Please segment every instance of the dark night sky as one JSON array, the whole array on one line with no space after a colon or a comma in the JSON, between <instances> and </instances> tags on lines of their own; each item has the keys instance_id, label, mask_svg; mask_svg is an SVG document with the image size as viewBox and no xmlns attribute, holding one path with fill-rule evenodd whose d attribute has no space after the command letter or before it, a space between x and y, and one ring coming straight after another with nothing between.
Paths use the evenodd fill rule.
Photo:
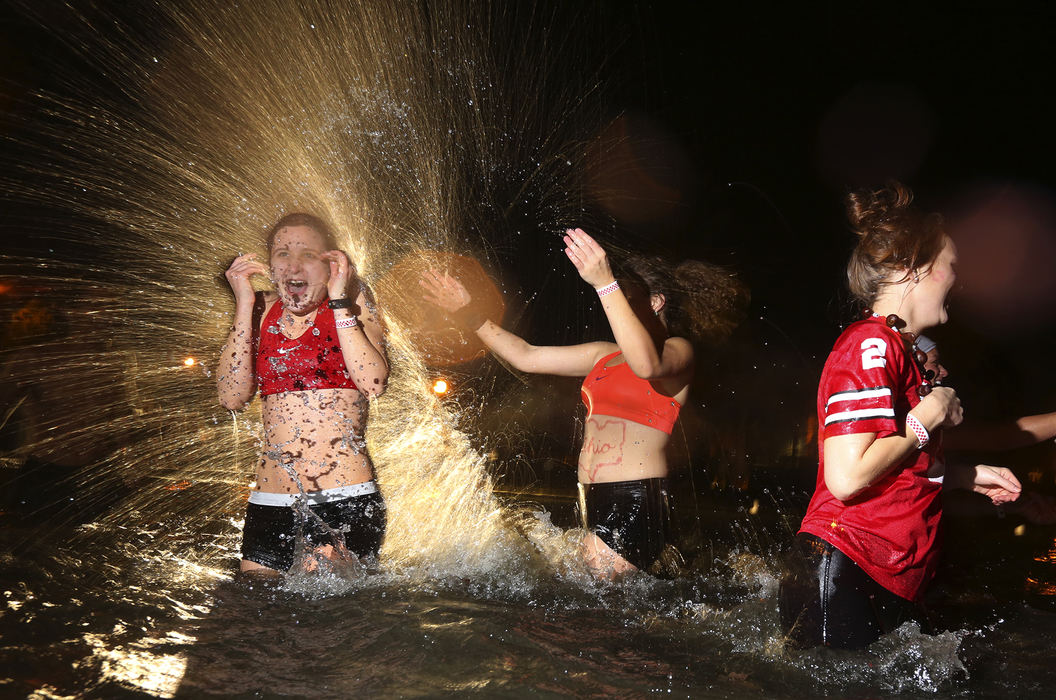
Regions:
<instances>
[{"instance_id":1,"label":"dark night sky","mask_svg":"<svg viewBox=\"0 0 1056 700\"><path fill-rule=\"evenodd\" d=\"M631 235L661 241L667 249L735 265L752 285L755 311L777 324L806 357L822 356L850 311L842 288L842 267L853 242L843 226L841 199L847 188L897 176L913 186L924 206L956 210L993 192L1026 192L1043 239L1056 240L1047 215L1053 205L1054 107L1050 40L1054 14L1045 2L977 3L886 3L848 1L809 3L604 3L602 12L611 22L613 68L624 77L614 83L613 105L626 114L642 144L643 160L659 181L681 192L680 204L644 221L624 223ZM1005 325L954 310L954 322L937 333L953 371L980 387L998 372L1004 397L994 405L1039 409L1055 403L1050 371L1037 372L1054 348L1052 304L1047 303L1029 320ZM51 62L64 59L61 47L45 30L22 22L5 3L0 4L0 109L10 114L31 89L48 85Z\"/></svg>"}]
</instances>

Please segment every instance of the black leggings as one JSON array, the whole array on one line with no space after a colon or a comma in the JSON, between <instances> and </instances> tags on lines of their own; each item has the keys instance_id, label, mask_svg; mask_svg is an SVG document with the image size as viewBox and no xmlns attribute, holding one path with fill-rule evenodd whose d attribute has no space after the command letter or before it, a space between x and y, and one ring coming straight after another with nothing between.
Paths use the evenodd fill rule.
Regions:
<instances>
[{"instance_id":1,"label":"black leggings","mask_svg":"<svg viewBox=\"0 0 1056 700\"><path fill-rule=\"evenodd\" d=\"M834 546L813 535L800 533L796 538L788 572L780 586L779 605L781 624L790 646L804 648L822 645L839 648L863 648L907 621L916 621L925 627L926 619L920 606L887 590L870 577L853 561Z\"/></svg>"}]
</instances>

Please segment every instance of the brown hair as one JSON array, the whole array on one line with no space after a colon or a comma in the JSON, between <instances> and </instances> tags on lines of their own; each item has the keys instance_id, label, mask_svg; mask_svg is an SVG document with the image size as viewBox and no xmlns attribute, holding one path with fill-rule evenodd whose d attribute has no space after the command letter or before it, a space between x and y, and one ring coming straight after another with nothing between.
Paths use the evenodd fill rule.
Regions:
<instances>
[{"instance_id":1,"label":"brown hair","mask_svg":"<svg viewBox=\"0 0 1056 700\"><path fill-rule=\"evenodd\" d=\"M882 188L849 193L847 200L847 212L851 227L859 239L848 264L847 275L851 293L866 306L872 306L884 285L890 284L891 273L901 270L906 274L897 283L905 280L913 270L930 265L944 248L946 236L942 218L938 213L925 213L912 206L913 192L899 182L893 181Z\"/></svg>"},{"instance_id":2,"label":"brown hair","mask_svg":"<svg viewBox=\"0 0 1056 700\"><path fill-rule=\"evenodd\" d=\"M697 344L712 344L726 339L745 317L751 293L734 273L714 264L689 259L676 266L657 256L632 256L622 263L619 277L621 286L627 288L628 296L633 297L644 292L645 302L651 294L662 294L666 301L663 314L672 335L685 337Z\"/></svg>"},{"instance_id":3,"label":"brown hair","mask_svg":"<svg viewBox=\"0 0 1056 700\"><path fill-rule=\"evenodd\" d=\"M323 220L315 215L299 212L294 212L285 215L269 229L266 235L267 249L270 257L275 237L283 228L294 226L305 226L312 229L324 238L324 250L336 250L338 246L335 235L329 225Z\"/></svg>"}]
</instances>

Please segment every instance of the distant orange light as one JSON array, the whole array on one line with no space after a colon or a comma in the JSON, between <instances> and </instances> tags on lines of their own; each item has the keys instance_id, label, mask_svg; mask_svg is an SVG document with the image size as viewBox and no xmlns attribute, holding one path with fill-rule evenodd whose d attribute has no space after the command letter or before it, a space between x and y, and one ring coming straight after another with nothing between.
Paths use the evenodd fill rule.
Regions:
<instances>
[{"instance_id":1,"label":"distant orange light","mask_svg":"<svg viewBox=\"0 0 1056 700\"><path fill-rule=\"evenodd\" d=\"M4 282L0 282L0 295L8 292L12 289L12 285L8 283Z\"/></svg>"},{"instance_id":2,"label":"distant orange light","mask_svg":"<svg viewBox=\"0 0 1056 700\"><path fill-rule=\"evenodd\" d=\"M439 395L445 394L449 388L448 383L443 379L437 379L434 384L432 388L434 392Z\"/></svg>"},{"instance_id":3,"label":"distant orange light","mask_svg":"<svg viewBox=\"0 0 1056 700\"><path fill-rule=\"evenodd\" d=\"M197 364L197 360L193 357L187 357L183 362L184 366L191 367Z\"/></svg>"}]
</instances>

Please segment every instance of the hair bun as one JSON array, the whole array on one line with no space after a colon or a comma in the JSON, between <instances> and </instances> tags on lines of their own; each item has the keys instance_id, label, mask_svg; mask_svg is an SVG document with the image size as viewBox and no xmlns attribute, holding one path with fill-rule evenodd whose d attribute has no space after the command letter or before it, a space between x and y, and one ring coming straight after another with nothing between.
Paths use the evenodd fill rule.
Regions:
<instances>
[{"instance_id":1,"label":"hair bun","mask_svg":"<svg viewBox=\"0 0 1056 700\"><path fill-rule=\"evenodd\" d=\"M851 227L859 240L848 264L847 273L851 292L867 308L871 306L884 286L906 279L910 271L931 264L945 245L945 235L942 217L935 213L924 213L911 206L913 195L911 190L898 182L892 181L878 189L857 191L848 194L846 208Z\"/></svg>"},{"instance_id":2,"label":"hair bun","mask_svg":"<svg viewBox=\"0 0 1056 700\"><path fill-rule=\"evenodd\" d=\"M858 236L862 237L891 218L898 218L908 210L913 200L913 194L911 190L897 181L890 181L883 188L851 192L847 198L847 214L851 227Z\"/></svg>"}]
</instances>

